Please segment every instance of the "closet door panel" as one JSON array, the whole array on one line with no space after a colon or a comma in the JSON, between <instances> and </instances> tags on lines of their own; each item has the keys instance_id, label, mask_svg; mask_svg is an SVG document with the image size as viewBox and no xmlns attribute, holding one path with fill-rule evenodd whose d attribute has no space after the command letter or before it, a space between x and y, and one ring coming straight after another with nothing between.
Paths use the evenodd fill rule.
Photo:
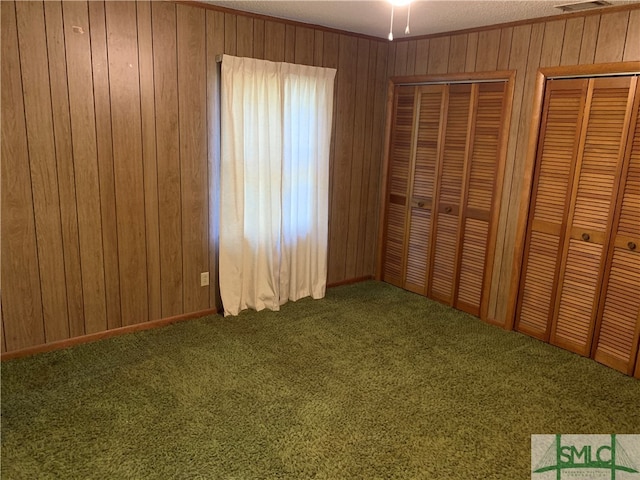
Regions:
<instances>
[{"instance_id":1,"label":"closet door panel","mask_svg":"<svg viewBox=\"0 0 640 480\"><path fill-rule=\"evenodd\" d=\"M551 336L551 343L583 355L589 355L600 293L600 283L604 273L605 252L608 244L618 184L620 177L633 96L630 92L631 77L616 78L601 78L592 80L592 91L583 143L579 154L574 183L574 199L570 206L570 220L566 230L570 238L560 273L557 313Z\"/></svg>"},{"instance_id":2,"label":"closet door panel","mask_svg":"<svg viewBox=\"0 0 640 480\"><path fill-rule=\"evenodd\" d=\"M403 86L397 88L395 94L390 144L388 190L385 244L385 250L383 264L383 280L397 286L403 286L403 273L406 255L405 240L407 204L407 200L411 162L414 108L415 87Z\"/></svg>"},{"instance_id":3,"label":"closet door panel","mask_svg":"<svg viewBox=\"0 0 640 480\"><path fill-rule=\"evenodd\" d=\"M547 341L552 319L557 278L563 241L563 229L566 219L573 178L572 174L579 145L583 112L588 80L573 80L549 81L546 89L536 163L528 228L525 244L524 256L516 320L516 330Z\"/></svg>"},{"instance_id":4,"label":"closet door panel","mask_svg":"<svg viewBox=\"0 0 640 480\"><path fill-rule=\"evenodd\" d=\"M417 88L418 99L417 128L415 132L415 157L410 205L409 236L407 251L407 263L404 287L409 290L422 294L426 294L426 286L429 275L428 268L428 261L430 249L431 222L437 162L440 145L442 118L444 114L443 107L445 85L430 85Z\"/></svg>"},{"instance_id":5,"label":"closet door panel","mask_svg":"<svg viewBox=\"0 0 640 480\"><path fill-rule=\"evenodd\" d=\"M447 115L445 124L444 141L441 165L439 171L439 182L436 195L435 232L435 243L432 264L432 279L430 291L430 296L445 303L452 304L454 300L455 272L458 249L458 225L463 185L463 177L466 165L471 108L471 94L472 86L468 84L450 85L447 106Z\"/></svg>"},{"instance_id":6,"label":"closet door panel","mask_svg":"<svg viewBox=\"0 0 640 480\"><path fill-rule=\"evenodd\" d=\"M480 314L483 286L486 274L486 261L492 208L498 170L500 140L502 128L501 122L505 89L505 83L482 83L475 87L478 91L476 100L474 124L471 130L470 155L462 216L462 234L458 285L456 307L476 315Z\"/></svg>"},{"instance_id":7,"label":"closet door panel","mask_svg":"<svg viewBox=\"0 0 640 480\"><path fill-rule=\"evenodd\" d=\"M636 86L634 117L626 154L627 160L622 177L621 196L615 222L613 242L603 287L603 299L594 357L598 361L628 374L633 374L636 358L640 333L640 116L639 108L640 102L640 87Z\"/></svg>"}]
</instances>

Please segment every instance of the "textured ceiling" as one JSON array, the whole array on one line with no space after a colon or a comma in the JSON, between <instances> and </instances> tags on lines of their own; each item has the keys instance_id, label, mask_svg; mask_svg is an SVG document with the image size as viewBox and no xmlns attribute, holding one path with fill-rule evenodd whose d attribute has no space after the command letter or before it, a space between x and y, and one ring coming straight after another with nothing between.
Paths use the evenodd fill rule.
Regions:
<instances>
[{"instance_id":1,"label":"textured ceiling","mask_svg":"<svg viewBox=\"0 0 640 480\"><path fill-rule=\"evenodd\" d=\"M562 13L555 5L574 3L579 0L479 0L475 1L461 0L416 0L411 5L410 37L472 28L501 23L554 15ZM208 3L234 9L344 30L384 38L388 35L390 23L391 5L386 1L265 1L239 0L221 1L213 0ZM396 7L393 32L396 39L403 38L407 15L407 7ZM640 0L608 0L615 5L630 3L640 3Z\"/></svg>"}]
</instances>

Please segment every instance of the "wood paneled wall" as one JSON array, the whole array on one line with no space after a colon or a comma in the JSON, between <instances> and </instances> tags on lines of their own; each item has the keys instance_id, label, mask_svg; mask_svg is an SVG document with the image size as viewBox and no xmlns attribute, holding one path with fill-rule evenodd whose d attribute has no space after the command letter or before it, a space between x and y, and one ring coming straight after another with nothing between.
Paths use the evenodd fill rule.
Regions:
<instances>
[{"instance_id":1,"label":"wood paneled wall","mask_svg":"<svg viewBox=\"0 0 640 480\"><path fill-rule=\"evenodd\" d=\"M395 76L509 70L516 70L516 79L509 139L492 282L488 318L504 324L508 308L507 304L512 282L518 280L512 278L513 256L521 184L523 177L537 68L564 65L573 65L640 60L640 7L634 6L627 10L550 20L543 22L493 28L477 32L447 35L424 39L394 42L390 47L388 60L388 76Z\"/></svg>"},{"instance_id":2,"label":"wood paneled wall","mask_svg":"<svg viewBox=\"0 0 640 480\"><path fill-rule=\"evenodd\" d=\"M516 70L517 74L489 316L503 322L510 285L516 217L525 157L535 73L540 66L598 63L640 59L640 10L635 9L416 40L387 42L251 16L168 2L2 1L1 6L2 163L1 194L1 351L12 351L141 322L218 307L215 248L217 207L215 164L215 55L222 53L337 68L331 172L328 282L333 283L374 274L387 80L388 76L473 71ZM211 271L211 287L200 287L200 272Z\"/></svg>"},{"instance_id":3,"label":"wood paneled wall","mask_svg":"<svg viewBox=\"0 0 640 480\"><path fill-rule=\"evenodd\" d=\"M215 161L215 119L216 55L220 53L337 68L331 167L329 267L330 284L373 273L386 94L388 43L269 20L170 2L78 2L1 2L2 72L2 281L2 351L12 351L128 325L218 307L215 248L217 208ZM200 288L200 272L211 271L211 286Z\"/></svg>"}]
</instances>

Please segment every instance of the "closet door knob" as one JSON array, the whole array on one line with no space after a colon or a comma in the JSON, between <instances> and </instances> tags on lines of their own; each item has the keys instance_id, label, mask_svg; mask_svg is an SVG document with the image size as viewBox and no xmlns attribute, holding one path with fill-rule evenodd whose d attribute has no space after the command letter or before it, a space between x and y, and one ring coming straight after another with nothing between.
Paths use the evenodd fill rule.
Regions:
<instances>
[{"instance_id":1,"label":"closet door knob","mask_svg":"<svg viewBox=\"0 0 640 480\"><path fill-rule=\"evenodd\" d=\"M424 202L420 201L417 205L421 208L424 207Z\"/></svg>"},{"instance_id":2,"label":"closet door knob","mask_svg":"<svg viewBox=\"0 0 640 480\"><path fill-rule=\"evenodd\" d=\"M445 209L445 213L451 213L452 209L451 207L446 207Z\"/></svg>"},{"instance_id":3,"label":"closet door knob","mask_svg":"<svg viewBox=\"0 0 640 480\"><path fill-rule=\"evenodd\" d=\"M636 245L635 243L630 241L627 245L629 249L633 251L634 250L636 249Z\"/></svg>"},{"instance_id":4,"label":"closet door knob","mask_svg":"<svg viewBox=\"0 0 640 480\"><path fill-rule=\"evenodd\" d=\"M581 237L584 241L589 241L590 239L590 235L587 233L583 233Z\"/></svg>"}]
</instances>

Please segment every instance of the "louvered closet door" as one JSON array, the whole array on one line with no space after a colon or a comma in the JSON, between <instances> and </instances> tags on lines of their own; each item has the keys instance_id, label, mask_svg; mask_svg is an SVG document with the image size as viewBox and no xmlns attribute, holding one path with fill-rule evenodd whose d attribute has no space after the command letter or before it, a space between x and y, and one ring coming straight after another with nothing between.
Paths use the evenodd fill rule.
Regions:
<instances>
[{"instance_id":1,"label":"louvered closet door","mask_svg":"<svg viewBox=\"0 0 640 480\"><path fill-rule=\"evenodd\" d=\"M436 195L434 219L434 248L431 266L432 277L430 285L429 296L450 305L454 303L455 272L458 250L459 219L463 184L463 176L466 167L468 131L470 126L471 110L470 106L472 85L468 84L450 85L447 106L443 150L439 172L439 183L436 189Z\"/></svg>"},{"instance_id":2,"label":"louvered closet door","mask_svg":"<svg viewBox=\"0 0 640 480\"><path fill-rule=\"evenodd\" d=\"M461 222L459 261L458 285L455 306L460 309L480 316L485 280L490 280L491 276L487 263L487 251L489 247L490 229L492 223L492 212L497 212L497 208L493 208L494 195L496 191L499 174L499 150L501 142L503 106L506 83L499 83L474 84L474 113L470 137L470 160L467 164L466 184L464 189Z\"/></svg>"},{"instance_id":3,"label":"louvered closet door","mask_svg":"<svg viewBox=\"0 0 640 480\"><path fill-rule=\"evenodd\" d=\"M391 131L388 180L388 192L386 216L386 226L382 277L384 281L402 287L403 283L403 273L406 263L406 250L405 239L409 177L412 167L412 154L415 92L416 88L412 86L400 86L395 89L394 97L393 120Z\"/></svg>"},{"instance_id":4,"label":"louvered closet door","mask_svg":"<svg viewBox=\"0 0 640 480\"><path fill-rule=\"evenodd\" d=\"M574 168L580 141L580 134L588 79L574 80L552 80L547 82L543 110L527 231L516 318L516 330L547 341L552 321L558 272L560 265L564 233L563 228L567 218L567 206L570 202Z\"/></svg>"},{"instance_id":5,"label":"louvered closet door","mask_svg":"<svg viewBox=\"0 0 640 480\"><path fill-rule=\"evenodd\" d=\"M407 290L422 294L426 294L426 284L428 276L428 264L431 228L432 210L438 153L440 149L440 138L443 110L444 92L446 87L442 85L420 86L417 91L417 122L414 166L410 196L409 220L409 233L407 249L407 262L404 286Z\"/></svg>"},{"instance_id":6,"label":"louvered closet door","mask_svg":"<svg viewBox=\"0 0 640 480\"><path fill-rule=\"evenodd\" d=\"M579 354L589 355L598 306L601 282L604 275L605 257L612 225L614 208L626 142L634 92L630 90L631 77L599 78L590 80L585 113L586 125L582 130L581 143L574 175L574 181L558 282L558 295L555 307L555 320L552 327L550 342Z\"/></svg>"},{"instance_id":7,"label":"louvered closet door","mask_svg":"<svg viewBox=\"0 0 640 480\"><path fill-rule=\"evenodd\" d=\"M636 85L634 112L631 124L631 134L628 141L612 238L608 256L601 303L599 310L599 324L596 328L594 358L598 361L630 375L634 372L640 332L640 114L639 110L640 98L640 86Z\"/></svg>"}]
</instances>

